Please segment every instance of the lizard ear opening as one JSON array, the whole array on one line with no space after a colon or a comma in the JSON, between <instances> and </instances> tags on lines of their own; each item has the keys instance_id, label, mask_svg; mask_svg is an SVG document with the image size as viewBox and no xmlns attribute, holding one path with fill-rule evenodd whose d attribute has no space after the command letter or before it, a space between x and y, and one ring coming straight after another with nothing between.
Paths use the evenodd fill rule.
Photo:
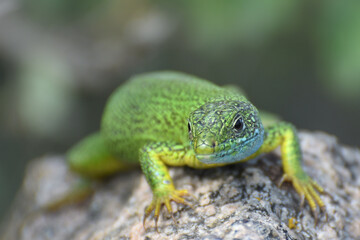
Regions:
<instances>
[{"instance_id":1,"label":"lizard ear opening","mask_svg":"<svg viewBox=\"0 0 360 240\"><path fill-rule=\"evenodd\" d=\"M193 138L191 127L191 125L189 121L188 122L188 131L190 140L194 139Z\"/></svg>"}]
</instances>

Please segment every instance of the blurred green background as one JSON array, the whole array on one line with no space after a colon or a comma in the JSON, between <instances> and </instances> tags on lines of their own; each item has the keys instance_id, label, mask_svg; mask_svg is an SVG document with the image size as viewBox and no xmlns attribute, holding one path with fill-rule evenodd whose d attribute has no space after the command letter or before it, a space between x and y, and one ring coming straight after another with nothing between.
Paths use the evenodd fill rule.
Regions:
<instances>
[{"instance_id":1,"label":"blurred green background","mask_svg":"<svg viewBox=\"0 0 360 240\"><path fill-rule=\"evenodd\" d=\"M255 105L278 114L301 129L320 130L336 135L343 143L353 146L360 146L360 38L360 1L319 0L287 1L280 0L262 1L239 1L235 0L221 1L184 1L110 0L99 1L91 0L1 0L0 5L0 164L0 217L4 216L20 186L27 161L48 154L63 154L73 144L84 136L98 129L102 111L107 98L113 89L133 74L156 70L172 69L197 75L220 84L238 84L244 88Z\"/></svg>"}]
</instances>

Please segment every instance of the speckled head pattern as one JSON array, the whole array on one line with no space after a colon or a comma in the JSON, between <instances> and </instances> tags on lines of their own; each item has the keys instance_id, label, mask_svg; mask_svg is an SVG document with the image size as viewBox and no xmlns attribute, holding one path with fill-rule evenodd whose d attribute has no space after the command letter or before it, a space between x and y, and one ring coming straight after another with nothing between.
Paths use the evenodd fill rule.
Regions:
<instances>
[{"instance_id":1,"label":"speckled head pattern","mask_svg":"<svg viewBox=\"0 0 360 240\"><path fill-rule=\"evenodd\" d=\"M210 102L200 107L190 114L188 127L190 141L198 159L204 163L226 163L235 162L247 157L259 149L263 142L264 128L259 118L257 109L250 103L246 101L217 101Z\"/></svg>"}]
</instances>

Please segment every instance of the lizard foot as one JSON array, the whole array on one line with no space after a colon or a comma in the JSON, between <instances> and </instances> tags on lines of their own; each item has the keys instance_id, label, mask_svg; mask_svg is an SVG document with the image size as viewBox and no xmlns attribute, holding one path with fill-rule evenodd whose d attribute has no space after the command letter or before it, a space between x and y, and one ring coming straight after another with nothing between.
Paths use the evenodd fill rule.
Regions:
<instances>
[{"instance_id":1,"label":"lizard foot","mask_svg":"<svg viewBox=\"0 0 360 240\"><path fill-rule=\"evenodd\" d=\"M285 173L281 179L279 184L279 188L281 186L284 181L291 181L294 187L297 192L301 197L301 208L304 204L305 199L307 200L314 215L315 219L315 226L317 223L318 216L317 213L317 206L319 206L320 210L326 214L325 210L325 206L324 202L320 199L319 193L324 193L324 189L307 175L308 174L303 173L296 175L290 175Z\"/></svg>"},{"instance_id":2,"label":"lizard foot","mask_svg":"<svg viewBox=\"0 0 360 240\"><path fill-rule=\"evenodd\" d=\"M173 215L173 211L170 202L173 201L177 203L180 203L192 207L192 205L185 201L184 196L190 196L190 195L187 190L181 190L171 189L173 190L161 191L153 192L153 198L151 204L146 208L145 213L143 219L143 225L145 229L145 222L147 218L151 213L151 212L155 210L154 214L155 226L157 231L158 231L157 224L162 206L165 205L166 209L170 213L173 220L175 224L177 223Z\"/></svg>"}]
</instances>

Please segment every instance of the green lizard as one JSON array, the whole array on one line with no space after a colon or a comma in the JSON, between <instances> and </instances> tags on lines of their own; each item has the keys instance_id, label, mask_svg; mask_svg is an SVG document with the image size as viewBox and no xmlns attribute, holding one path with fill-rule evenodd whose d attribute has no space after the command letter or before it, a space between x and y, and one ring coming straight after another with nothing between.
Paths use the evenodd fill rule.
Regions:
<instances>
[{"instance_id":1,"label":"green lizard","mask_svg":"<svg viewBox=\"0 0 360 240\"><path fill-rule=\"evenodd\" d=\"M238 89L222 88L202 79L182 73L172 72L155 72L136 76L114 92L108 101L103 115L100 132L94 134L86 138L69 151L67 157L69 164L73 170L85 176L92 177L100 177L126 170L139 164L153 193L152 201L145 211L144 222L153 210L156 225L163 204L171 215L173 211L169 201L186 204L183 197L189 194L186 190L176 190L166 166L188 166L194 168L212 168L246 161L262 153L269 152L280 146L281 150L284 173L281 183L286 180L291 182L304 201L305 197L316 217L317 204L323 210L325 206L317 192L322 193L323 189L304 172L301 166L301 153L296 130L290 123L280 122L264 128L257 109L248 101Z\"/></svg>"}]
</instances>

